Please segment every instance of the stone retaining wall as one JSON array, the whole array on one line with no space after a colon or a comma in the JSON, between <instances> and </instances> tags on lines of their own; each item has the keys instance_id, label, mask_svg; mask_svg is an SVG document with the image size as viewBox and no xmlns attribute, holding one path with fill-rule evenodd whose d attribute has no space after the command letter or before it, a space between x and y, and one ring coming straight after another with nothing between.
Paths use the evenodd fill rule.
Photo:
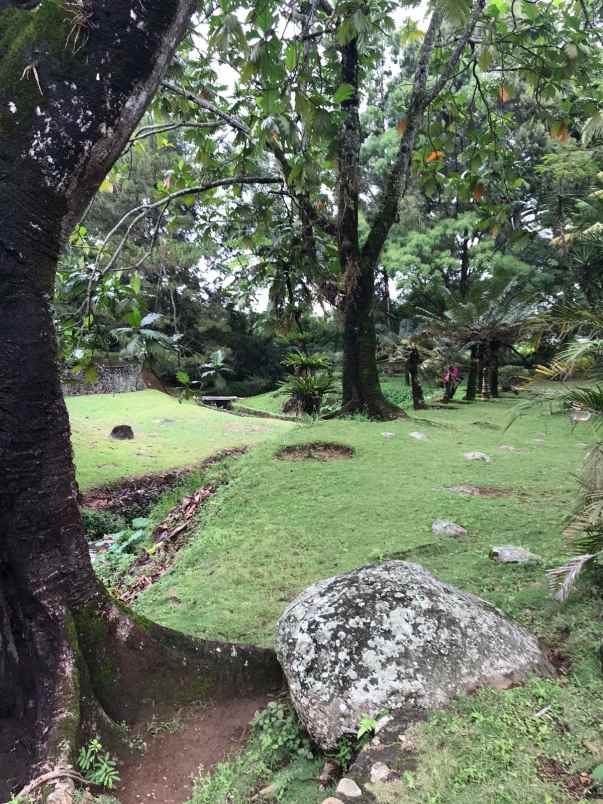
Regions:
<instances>
[{"instance_id":1,"label":"stone retaining wall","mask_svg":"<svg viewBox=\"0 0 603 804\"><path fill-rule=\"evenodd\" d=\"M62 386L64 396L74 396L96 394L115 394L143 390L145 386L142 377L142 367L137 363L124 363L120 364L100 364L96 365L97 377L94 382L89 383L81 376L64 375Z\"/></svg>"}]
</instances>

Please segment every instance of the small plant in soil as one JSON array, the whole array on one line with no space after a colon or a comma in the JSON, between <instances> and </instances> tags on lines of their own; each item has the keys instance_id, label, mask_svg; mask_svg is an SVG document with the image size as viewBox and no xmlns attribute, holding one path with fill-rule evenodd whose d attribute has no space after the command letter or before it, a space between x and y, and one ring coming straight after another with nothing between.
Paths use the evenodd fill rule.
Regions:
<instances>
[{"instance_id":1,"label":"small plant in soil","mask_svg":"<svg viewBox=\"0 0 603 804\"><path fill-rule=\"evenodd\" d=\"M99 785L107 789L112 789L116 783L120 782L120 776L116 766L117 762L109 753L105 751L101 742L98 738L92 738L89 743L81 748L78 758L78 766L84 777L86 779L92 783Z\"/></svg>"},{"instance_id":2,"label":"small plant in soil","mask_svg":"<svg viewBox=\"0 0 603 804\"><path fill-rule=\"evenodd\" d=\"M125 522L123 518L110 512L101 510L89 509L82 509L82 514L86 535L89 541L96 541L103 538L105 535L114 533L120 530L125 526Z\"/></svg>"}]
</instances>

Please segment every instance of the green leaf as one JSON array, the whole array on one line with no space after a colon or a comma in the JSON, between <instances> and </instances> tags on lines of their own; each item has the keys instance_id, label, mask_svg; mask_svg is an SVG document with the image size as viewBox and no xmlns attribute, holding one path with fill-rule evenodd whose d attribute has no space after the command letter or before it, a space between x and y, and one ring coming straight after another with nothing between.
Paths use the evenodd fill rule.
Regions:
<instances>
[{"instance_id":1,"label":"green leaf","mask_svg":"<svg viewBox=\"0 0 603 804\"><path fill-rule=\"evenodd\" d=\"M353 96L355 91L353 86L349 84L344 83L339 86L335 93L332 100L336 103L341 103L347 100Z\"/></svg>"},{"instance_id":2,"label":"green leaf","mask_svg":"<svg viewBox=\"0 0 603 804\"><path fill-rule=\"evenodd\" d=\"M147 518L142 517L138 517L133 519L131 524L133 528L138 529L146 528L151 524L151 520Z\"/></svg>"},{"instance_id":3,"label":"green leaf","mask_svg":"<svg viewBox=\"0 0 603 804\"><path fill-rule=\"evenodd\" d=\"M599 764L592 770L591 774L593 781L599 782L603 782L603 764Z\"/></svg>"}]
</instances>

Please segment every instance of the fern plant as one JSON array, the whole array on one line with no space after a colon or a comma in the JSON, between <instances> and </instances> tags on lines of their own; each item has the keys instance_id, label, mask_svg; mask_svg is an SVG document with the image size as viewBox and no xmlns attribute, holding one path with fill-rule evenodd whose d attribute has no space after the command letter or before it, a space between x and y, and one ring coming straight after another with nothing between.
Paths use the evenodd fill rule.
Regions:
<instances>
[{"instance_id":1,"label":"fern plant","mask_svg":"<svg viewBox=\"0 0 603 804\"><path fill-rule=\"evenodd\" d=\"M101 741L96 738L92 738L89 743L81 748L78 760L78 765L85 779L90 782L111 790L120 780L120 775L116 768L116 760L111 757L103 748Z\"/></svg>"}]
</instances>

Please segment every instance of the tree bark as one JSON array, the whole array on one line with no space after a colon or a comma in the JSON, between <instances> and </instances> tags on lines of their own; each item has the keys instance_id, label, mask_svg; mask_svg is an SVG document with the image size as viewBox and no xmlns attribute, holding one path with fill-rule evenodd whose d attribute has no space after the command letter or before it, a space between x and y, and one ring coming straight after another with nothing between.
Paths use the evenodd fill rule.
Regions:
<instances>
[{"instance_id":1,"label":"tree bark","mask_svg":"<svg viewBox=\"0 0 603 804\"><path fill-rule=\"evenodd\" d=\"M424 398L422 387L418 377L418 372L421 360L417 347L412 347L409 354L406 365L408 377L410 378L410 382L413 401L413 409L418 410L422 410L427 408Z\"/></svg>"},{"instance_id":2,"label":"tree bark","mask_svg":"<svg viewBox=\"0 0 603 804\"><path fill-rule=\"evenodd\" d=\"M374 267L371 261L361 258L358 236L360 126L358 107L358 59L357 38L342 47L341 82L355 88L352 96L343 102L344 120L339 149L338 196L338 248L345 289L344 318L343 401L343 411L347 413L361 412L378 419L389 419L405 415L402 410L385 399L380 386L376 357L376 335L373 312L375 302Z\"/></svg>"},{"instance_id":3,"label":"tree bark","mask_svg":"<svg viewBox=\"0 0 603 804\"><path fill-rule=\"evenodd\" d=\"M474 401L476 397L477 389L479 378L480 363L479 356L479 347L473 344L470 348L470 366L467 381L465 399L467 401Z\"/></svg>"},{"instance_id":4,"label":"tree bark","mask_svg":"<svg viewBox=\"0 0 603 804\"><path fill-rule=\"evenodd\" d=\"M132 6L129 0L91 0L81 6L82 16L74 19L66 5L46 0L34 12L0 5L0 350L0 689L2 693L0 755L0 798L7 798L32 776L73 759L80 730L86 726L114 731L113 721L134 716L146 698L170 701L197 698L215 691L265 687L281 680L273 652L192 640L128 614L112 600L93 574L78 504L68 418L60 387L51 305L58 256L68 234L124 146L156 88L193 11L194 0L152 0ZM35 76L23 77L27 66L35 64Z\"/></svg>"}]
</instances>

